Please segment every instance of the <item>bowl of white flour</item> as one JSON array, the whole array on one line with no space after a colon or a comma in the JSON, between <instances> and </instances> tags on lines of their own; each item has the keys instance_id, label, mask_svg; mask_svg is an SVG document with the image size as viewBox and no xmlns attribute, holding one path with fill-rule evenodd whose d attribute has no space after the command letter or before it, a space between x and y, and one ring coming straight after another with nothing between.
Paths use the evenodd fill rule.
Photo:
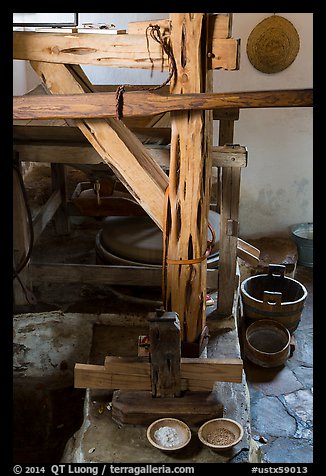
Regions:
<instances>
[{"instance_id":1,"label":"bowl of white flour","mask_svg":"<svg viewBox=\"0 0 326 476\"><path fill-rule=\"evenodd\" d=\"M155 447L166 452L176 451L185 447L191 441L191 431L187 424L180 420L173 418L163 418L153 422L147 429L147 440Z\"/></svg>"}]
</instances>

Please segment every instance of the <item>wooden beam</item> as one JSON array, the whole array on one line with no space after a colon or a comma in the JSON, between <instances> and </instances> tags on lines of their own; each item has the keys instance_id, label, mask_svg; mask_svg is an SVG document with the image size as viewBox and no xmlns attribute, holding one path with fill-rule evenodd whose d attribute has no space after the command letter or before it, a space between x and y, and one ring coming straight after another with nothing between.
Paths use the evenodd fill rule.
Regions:
<instances>
[{"instance_id":1,"label":"wooden beam","mask_svg":"<svg viewBox=\"0 0 326 476\"><path fill-rule=\"evenodd\" d=\"M298 90L262 91L225 93L177 94L164 95L141 91L124 92L123 116L128 117L157 114L175 111L200 110L209 110L221 108L229 108L235 106L241 108L301 107L309 107L313 105L312 89L302 89ZM114 117L116 113L117 102L115 93L93 93L84 95L81 101L80 94L48 96L17 96L13 98L13 119L18 120L41 119L81 119Z\"/></svg>"},{"instance_id":2,"label":"wooden beam","mask_svg":"<svg viewBox=\"0 0 326 476\"><path fill-rule=\"evenodd\" d=\"M180 366L181 349L180 334L180 323L176 312L166 312L162 314L158 311L155 317L151 318L149 322L150 348L151 376L152 397L177 397L181 395Z\"/></svg>"},{"instance_id":3,"label":"wooden beam","mask_svg":"<svg viewBox=\"0 0 326 476\"><path fill-rule=\"evenodd\" d=\"M69 144L56 145L43 143L31 142L30 144L26 143L14 143L14 150L20 153L21 161L26 161L50 163L60 163L68 165L81 164L99 164L103 163L100 155L92 147L87 145ZM212 151L212 166L221 167L227 166L232 167L247 167L247 153L245 147L239 147L238 151L228 152L223 147L215 146ZM169 149L146 146L147 150L155 161L164 169L169 170Z\"/></svg>"},{"instance_id":4,"label":"wooden beam","mask_svg":"<svg viewBox=\"0 0 326 476\"><path fill-rule=\"evenodd\" d=\"M59 208L61 204L61 197L60 190L54 191L50 197L38 213L33 220L34 240L34 244L36 243L42 232L43 232L47 225L52 219Z\"/></svg>"},{"instance_id":5,"label":"wooden beam","mask_svg":"<svg viewBox=\"0 0 326 476\"><path fill-rule=\"evenodd\" d=\"M247 148L242 146L229 146L223 145L225 146L216 146L212 148L212 165L218 167L247 167L248 153Z\"/></svg>"},{"instance_id":6,"label":"wooden beam","mask_svg":"<svg viewBox=\"0 0 326 476\"><path fill-rule=\"evenodd\" d=\"M150 267L130 266L100 265L88 265L56 263L38 263L32 262L28 267L34 283L48 282L57 283L69 283L73 282L77 283L94 284L127 285L133 285L137 286L141 282L143 286L157 287L161 287L162 281L162 271L161 267L154 268ZM216 285L218 273L218 269L207 269L207 286L212 289L216 289Z\"/></svg>"},{"instance_id":7,"label":"wooden beam","mask_svg":"<svg viewBox=\"0 0 326 476\"><path fill-rule=\"evenodd\" d=\"M150 362L146 362L141 358L133 358L115 357L111 356L105 358L105 366L97 365L76 363L74 372L75 388L87 388L133 390L151 390L151 377ZM181 358L181 389L192 391L211 391L216 381L221 381L241 383L242 377L243 363L241 359L229 359Z\"/></svg>"},{"instance_id":8,"label":"wooden beam","mask_svg":"<svg viewBox=\"0 0 326 476\"><path fill-rule=\"evenodd\" d=\"M99 154L105 163L109 165L119 179L142 207L158 226L162 228L163 222L163 210L162 205L166 188L168 184L168 177L151 157L146 149L133 133L120 121L112 118L102 119L76 120L76 125ZM67 67L61 64L39 63L31 62L32 66L45 83L49 90L54 94L78 94L81 101L84 91L91 92L91 86L80 67Z\"/></svg>"},{"instance_id":9,"label":"wooden beam","mask_svg":"<svg viewBox=\"0 0 326 476\"><path fill-rule=\"evenodd\" d=\"M66 235L70 233L70 224L67 207L68 192L67 187L67 183L66 179L67 173L65 164L51 163L51 171L52 187L53 191L59 191L61 202L60 200L60 205L55 214L54 217L56 233L60 235Z\"/></svg>"},{"instance_id":10,"label":"wooden beam","mask_svg":"<svg viewBox=\"0 0 326 476\"><path fill-rule=\"evenodd\" d=\"M230 13L223 14L222 12L218 14L209 14L209 33L213 39L223 38L230 38L232 29L232 14ZM169 19L152 19L154 20L137 21L128 23L128 29L127 27L128 34L139 35L145 35L146 29L150 24L159 25L162 34L170 34L170 23L171 23Z\"/></svg>"},{"instance_id":11,"label":"wooden beam","mask_svg":"<svg viewBox=\"0 0 326 476\"><path fill-rule=\"evenodd\" d=\"M13 59L52 63L105 66L124 68L135 68L152 69L152 63L155 69L162 69L162 55L160 45L149 37L150 58L148 51L145 35L133 35L127 34L113 35L78 33L44 33L28 31L13 31ZM238 68L239 41L232 38L213 38L212 59L212 68L233 70ZM167 56L163 54L163 69L168 71L169 67Z\"/></svg>"},{"instance_id":12,"label":"wooden beam","mask_svg":"<svg viewBox=\"0 0 326 476\"><path fill-rule=\"evenodd\" d=\"M152 19L154 20L136 21L132 22L128 22L128 26L127 29L128 35L140 35L144 36L146 34L146 30L149 26L150 24L154 25L158 25L160 28L161 34L170 34L170 20L168 19Z\"/></svg>"},{"instance_id":13,"label":"wooden beam","mask_svg":"<svg viewBox=\"0 0 326 476\"><path fill-rule=\"evenodd\" d=\"M220 169L220 238L219 243L220 247L219 262L218 293L218 313L222 315L231 315L232 311L236 284L236 260L237 254L238 232L239 201L240 197L240 184L241 168L224 167ZM234 131L234 120L220 120L219 139L219 145L232 144Z\"/></svg>"},{"instance_id":14,"label":"wooden beam","mask_svg":"<svg viewBox=\"0 0 326 476\"><path fill-rule=\"evenodd\" d=\"M13 172L13 229L13 257L14 267L18 269L27 255L29 247L30 234L25 202L22 189L21 184L17 170L14 167ZM28 300L18 279L16 277L13 282L13 296L15 305L23 305L28 304ZM24 286L30 286L29 262L24 269L19 273L19 277ZM19 161L20 159L17 152L14 152L14 158L19 168Z\"/></svg>"},{"instance_id":15,"label":"wooden beam","mask_svg":"<svg viewBox=\"0 0 326 476\"><path fill-rule=\"evenodd\" d=\"M222 108L224 109L218 108L220 109L214 109L213 112L213 120L229 119L230 120L237 120L239 119L239 115L240 109L238 108Z\"/></svg>"},{"instance_id":16,"label":"wooden beam","mask_svg":"<svg viewBox=\"0 0 326 476\"><path fill-rule=\"evenodd\" d=\"M38 142L51 142L51 144L57 143L57 145L61 145L67 143L68 145L72 144L80 145L85 144L89 146L90 144L77 127L57 126L50 126L38 125L38 122L34 122L35 125L13 125L13 139L15 143ZM171 130L169 127L134 127L128 127L140 140L150 142L160 142L160 144L167 144L170 142Z\"/></svg>"},{"instance_id":17,"label":"wooden beam","mask_svg":"<svg viewBox=\"0 0 326 476\"><path fill-rule=\"evenodd\" d=\"M258 266L260 257L260 250L252 245L243 240L239 238L237 240L237 256L253 266L256 267Z\"/></svg>"}]
</instances>

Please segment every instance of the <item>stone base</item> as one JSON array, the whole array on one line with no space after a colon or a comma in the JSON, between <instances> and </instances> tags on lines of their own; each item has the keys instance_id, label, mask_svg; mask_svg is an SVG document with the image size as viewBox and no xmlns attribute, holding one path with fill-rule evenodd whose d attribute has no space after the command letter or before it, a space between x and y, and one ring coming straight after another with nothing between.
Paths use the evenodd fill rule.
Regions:
<instances>
[{"instance_id":1,"label":"stone base","mask_svg":"<svg viewBox=\"0 0 326 476\"><path fill-rule=\"evenodd\" d=\"M118 425L131 424L148 425L158 419L165 417L170 417L179 419L190 425L201 424L210 419L223 416L223 406L221 402L216 399L216 395L211 392L187 392L180 397L175 397L153 398L151 392L145 391L125 391L119 390L114 392L112 402L112 418Z\"/></svg>"}]
</instances>

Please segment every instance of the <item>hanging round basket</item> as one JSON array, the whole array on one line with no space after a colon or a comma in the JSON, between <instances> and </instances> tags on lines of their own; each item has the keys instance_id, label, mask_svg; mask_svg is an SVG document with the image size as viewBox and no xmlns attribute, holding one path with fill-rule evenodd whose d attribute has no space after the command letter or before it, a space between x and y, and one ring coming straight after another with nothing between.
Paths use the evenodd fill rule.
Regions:
<instances>
[{"instance_id":1,"label":"hanging round basket","mask_svg":"<svg viewBox=\"0 0 326 476\"><path fill-rule=\"evenodd\" d=\"M293 63L299 51L300 45L300 39L297 31L291 22L283 17L274 15L263 20L253 29L248 38L247 45L247 54L250 62L256 69L264 73L276 73L285 69Z\"/></svg>"}]
</instances>

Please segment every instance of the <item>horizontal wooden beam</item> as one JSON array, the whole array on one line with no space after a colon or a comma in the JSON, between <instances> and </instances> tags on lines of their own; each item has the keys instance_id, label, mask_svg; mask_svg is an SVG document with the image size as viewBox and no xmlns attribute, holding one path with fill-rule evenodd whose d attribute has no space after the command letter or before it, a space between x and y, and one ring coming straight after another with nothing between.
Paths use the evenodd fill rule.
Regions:
<instances>
[{"instance_id":1,"label":"horizontal wooden beam","mask_svg":"<svg viewBox=\"0 0 326 476\"><path fill-rule=\"evenodd\" d=\"M65 163L66 164L98 164L103 162L101 157L81 133L78 128L59 126L54 127L50 126L14 126L13 131L14 148L20 155L21 161ZM246 147L242 146L214 146L212 152L212 165L218 167L228 166L229 167L246 167L248 151ZM169 169L169 148L147 144L146 149L161 167L165 169ZM144 128L144 135L156 137L156 130L168 143L171 132L170 128Z\"/></svg>"},{"instance_id":2,"label":"horizontal wooden beam","mask_svg":"<svg viewBox=\"0 0 326 476\"><path fill-rule=\"evenodd\" d=\"M154 268L150 267L130 266L100 265L48 263L35 263L31 262L29 266L29 271L33 282L42 282L63 283L78 282L88 284L130 285L138 286L140 283L144 286L161 287L162 281L162 271L161 267ZM207 269L207 286L211 289L216 289L217 285L218 273L218 269Z\"/></svg>"},{"instance_id":3,"label":"horizontal wooden beam","mask_svg":"<svg viewBox=\"0 0 326 476\"><path fill-rule=\"evenodd\" d=\"M212 165L216 167L247 167L248 151L246 147L238 145L226 146L213 146L212 151Z\"/></svg>"},{"instance_id":4,"label":"horizontal wooden beam","mask_svg":"<svg viewBox=\"0 0 326 476\"><path fill-rule=\"evenodd\" d=\"M311 107L313 103L313 94L312 89L301 89L297 90L282 90L224 93L173 94L165 95L141 91L131 92L125 92L123 98L123 116L154 115L173 111L198 110L207 110L232 107L247 108L304 107ZM16 96L13 100L13 117L18 120L37 119L77 119L104 118L116 115L117 102L115 93L84 93L82 99L79 94L74 94L47 96Z\"/></svg>"},{"instance_id":5,"label":"horizontal wooden beam","mask_svg":"<svg viewBox=\"0 0 326 476\"><path fill-rule=\"evenodd\" d=\"M88 364L76 363L74 374L76 388L120 389L125 390L151 390L150 363L141 358L135 358L113 357L106 357L104 366ZM229 359L181 358L181 389L192 391L211 391L216 381L221 381L241 383L242 377L243 363L241 359Z\"/></svg>"},{"instance_id":6,"label":"horizontal wooden beam","mask_svg":"<svg viewBox=\"0 0 326 476\"><path fill-rule=\"evenodd\" d=\"M33 162L56 163L63 163L68 165L81 164L98 164L103 163L101 156L90 146L86 145L80 145L76 143L70 144L63 143L62 145L41 142L21 143L14 143L14 150L20 153L20 161ZM221 146L214 146L212 153L212 165L216 167L247 167L247 151L245 147L240 147L235 150L230 149L226 150ZM145 147L157 163L165 170L169 169L169 148L157 148L149 146Z\"/></svg>"},{"instance_id":7,"label":"horizontal wooden beam","mask_svg":"<svg viewBox=\"0 0 326 476\"><path fill-rule=\"evenodd\" d=\"M13 58L17 59L53 63L105 66L125 68L135 68L152 69L152 64L155 69L162 69L162 57L161 46L149 36L149 54L145 35L135 35L127 34L113 35L81 33L47 33L27 31L13 31ZM220 69L233 70L238 68L239 40L231 38L216 38L212 37L211 69ZM163 54L163 70L168 70L169 66L167 56Z\"/></svg>"}]
</instances>

